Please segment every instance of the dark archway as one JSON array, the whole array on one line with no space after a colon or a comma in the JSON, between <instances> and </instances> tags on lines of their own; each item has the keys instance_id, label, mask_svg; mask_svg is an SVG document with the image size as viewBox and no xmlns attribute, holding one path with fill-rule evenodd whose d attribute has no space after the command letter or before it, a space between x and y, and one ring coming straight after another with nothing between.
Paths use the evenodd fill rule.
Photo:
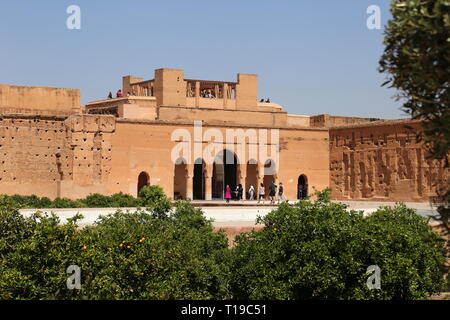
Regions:
<instances>
[{"instance_id":1,"label":"dark archway","mask_svg":"<svg viewBox=\"0 0 450 320\"><path fill-rule=\"evenodd\" d=\"M235 190L237 183L237 156L228 150L223 150L217 155L213 165L212 188L212 199L223 199L225 190L227 185L229 185L232 191ZM233 197L234 193L232 192Z\"/></svg>"},{"instance_id":2,"label":"dark archway","mask_svg":"<svg viewBox=\"0 0 450 320\"><path fill-rule=\"evenodd\" d=\"M302 174L303 175L300 175L298 179L297 190L297 199L301 200L307 198L308 196L308 181L306 175Z\"/></svg>"},{"instance_id":3,"label":"dark archway","mask_svg":"<svg viewBox=\"0 0 450 320\"><path fill-rule=\"evenodd\" d=\"M263 182L266 194L267 197L269 194L269 186L275 181L275 177L274 173L275 163L272 159L267 159L264 166L264 177Z\"/></svg>"},{"instance_id":4,"label":"dark archway","mask_svg":"<svg viewBox=\"0 0 450 320\"><path fill-rule=\"evenodd\" d=\"M193 189L193 200L204 200L205 198L205 164L203 160L204 159L198 158L194 163Z\"/></svg>"},{"instance_id":5,"label":"dark archway","mask_svg":"<svg viewBox=\"0 0 450 320\"><path fill-rule=\"evenodd\" d=\"M180 158L175 162L174 171L174 182L173 187L174 193L173 197L175 200L182 199L186 199L187 193L187 178L186 180L187 172L187 165L185 159L181 158Z\"/></svg>"},{"instance_id":6,"label":"dark archway","mask_svg":"<svg viewBox=\"0 0 450 320\"><path fill-rule=\"evenodd\" d=\"M258 181L258 166L256 161L254 160L250 160L247 164L246 173L245 184L246 190L245 191L247 195L247 199L249 199L249 196L248 191L251 185L252 186L253 186L255 191L254 198L256 199L259 186L257 185Z\"/></svg>"},{"instance_id":7,"label":"dark archway","mask_svg":"<svg viewBox=\"0 0 450 320\"><path fill-rule=\"evenodd\" d=\"M141 172L138 177L137 192L137 196L139 196L139 193L141 189L145 186L149 186L150 184L150 177L148 173L146 172Z\"/></svg>"}]
</instances>

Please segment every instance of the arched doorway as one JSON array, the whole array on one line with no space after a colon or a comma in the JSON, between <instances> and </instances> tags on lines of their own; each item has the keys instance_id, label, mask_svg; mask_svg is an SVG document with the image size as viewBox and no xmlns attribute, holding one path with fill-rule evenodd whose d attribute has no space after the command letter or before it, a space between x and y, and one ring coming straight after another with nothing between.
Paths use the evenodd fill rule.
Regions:
<instances>
[{"instance_id":1,"label":"arched doorway","mask_svg":"<svg viewBox=\"0 0 450 320\"><path fill-rule=\"evenodd\" d=\"M254 198L255 199L256 199L258 190L259 188L257 184L258 178L257 176L258 172L258 166L256 161L254 160L250 160L247 164L246 173L245 186L247 190L244 191L247 195L247 199L249 199L249 196L248 191L251 185L252 186L253 186L255 191Z\"/></svg>"},{"instance_id":2,"label":"arched doorway","mask_svg":"<svg viewBox=\"0 0 450 320\"><path fill-rule=\"evenodd\" d=\"M297 192L297 199L301 200L307 198L308 194L308 183L306 175L302 174L303 175L300 175L298 179Z\"/></svg>"},{"instance_id":3,"label":"arched doorway","mask_svg":"<svg viewBox=\"0 0 450 320\"><path fill-rule=\"evenodd\" d=\"M173 186L174 192L173 198L176 200L181 199L186 199L187 193L187 178L186 180L187 172L187 165L185 159L181 158L180 158L176 160L174 168L174 182Z\"/></svg>"},{"instance_id":4,"label":"arched doorway","mask_svg":"<svg viewBox=\"0 0 450 320\"><path fill-rule=\"evenodd\" d=\"M233 153L228 150L223 150L217 155L213 165L212 188L212 199L223 199L225 190L228 184L233 192L236 187L237 183L237 157Z\"/></svg>"},{"instance_id":5,"label":"arched doorway","mask_svg":"<svg viewBox=\"0 0 450 320\"><path fill-rule=\"evenodd\" d=\"M139 193L141 189L145 186L149 186L150 184L150 178L148 173L146 172L141 172L138 177L137 192L137 196L139 196Z\"/></svg>"},{"instance_id":6,"label":"arched doorway","mask_svg":"<svg viewBox=\"0 0 450 320\"><path fill-rule=\"evenodd\" d=\"M276 178L274 173L275 163L272 159L267 159L264 166L264 177L263 182L266 194L266 198L269 194L269 186L270 186L272 182L274 182Z\"/></svg>"},{"instance_id":7,"label":"arched doorway","mask_svg":"<svg viewBox=\"0 0 450 320\"><path fill-rule=\"evenodd\" d=\"M204 159L198 158L194 163L193 189L193 200L204 200L205 198L205 164L203 160Z\"/></svg>"}]
</instances>

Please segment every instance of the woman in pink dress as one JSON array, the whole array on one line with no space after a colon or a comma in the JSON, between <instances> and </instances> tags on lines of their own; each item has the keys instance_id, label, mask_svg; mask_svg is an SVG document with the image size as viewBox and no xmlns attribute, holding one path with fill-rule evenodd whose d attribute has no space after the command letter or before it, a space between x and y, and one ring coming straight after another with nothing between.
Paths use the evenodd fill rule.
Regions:
<instances>
[{"instance_id":1,"label":"woman in pink dress","mask_svg":"<svg viewBox=\"0 0 450 320\"><path fill-rule=\"evenodd\" d=\"M226 186L225 198L227 203L229 203L229 200L232 198L231 193L231 187L230 189L229 185Z\"/></svg>"}]
</instances>

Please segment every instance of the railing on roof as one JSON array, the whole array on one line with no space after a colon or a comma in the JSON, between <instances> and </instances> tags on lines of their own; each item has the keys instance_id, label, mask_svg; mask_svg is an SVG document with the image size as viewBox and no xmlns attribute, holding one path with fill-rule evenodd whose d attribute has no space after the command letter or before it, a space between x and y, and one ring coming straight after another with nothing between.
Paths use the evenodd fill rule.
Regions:
<instances>
[{"instance_id":1,"label":"railing on roof","mask_svg":"<svg viewBox=\"0 0 450 320\"><path fill-rule=\"evenodd\" d=\"M236 82L212 81L205 80L185 79L187 83L186 90L186 97L195 97L198 95L196 93L198 89L198 93L199 97L205 98L209 98L222 99L225 97L228 99L235 99L236 93Z\"/></svg>"},{"instance_id":2,"label":"railing on roof","mask_svg":"<svg viewBox=\"0 0 450 320\"><path fill-rule=\"evenodd\" d=\"M236 95L236 87L237 83L235 82L213 81L205 80L185 79L186 85L186 97L196 97L196 91L198 86L198 93L199 97L204 98L208 98L223 99L225 96L228 99L235 99ZM154 96L154 79L133 83L131 85L131 90L130 94L134 96Z\"/></svg>"},{"instance_id":3,"label":"railing on roof","mask_svg":"<svg viewBox=\"0 0 450 320\"><path fill-rule=\"evenodd\" d=\"M144 81L138 82L131 84L131 90L130 94L133 96L154 96L154 80L148 80Z\"/></svg>"}]
</instances>

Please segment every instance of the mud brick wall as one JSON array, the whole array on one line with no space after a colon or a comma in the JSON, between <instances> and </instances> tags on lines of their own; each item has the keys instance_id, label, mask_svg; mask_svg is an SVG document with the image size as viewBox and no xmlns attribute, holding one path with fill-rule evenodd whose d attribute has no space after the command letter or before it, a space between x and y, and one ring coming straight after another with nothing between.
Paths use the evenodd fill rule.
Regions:
<instances>
[{"instance_id":1,"label":"mud brick wall","mask_svg":"<svg viewBox=\"0 0 450 320\"><path fill-rule=\"evenodd\" d=\"M333 116L326 114L320 114L322 115L310 116L310 126L315 127L331 127L349 125L353 125L357 124L368 123L376 121L381 121L381 119L375 118L367 118L353 117L337 116Z\"/></svg>"},{"instance_id":2,"label":"mud brick wall","mask_svg":"<svg viewBox=\"0 0 450 320\"><path fill-rule=\"evenodd\" d=\"M102 184L106 181L110 170L111 150L110 138L115 129L115 119L110 116L98 116L76 115L68 117L59 117L28 115L11 115L3 114L0 118L0 194L15 194L47 196L52 198L59 197L77 198L93 192L104 191Z\"/></svg>"},{"instance_id":3,"label":"mud brick wall","mask_svg":"<svg viewBox=\"0 0 450 320\"><path fill-rule=\"evenodd\" d=\"M80 106L80 93L79 89L54 88L50 87L40 87L20 86L0 84L0 112L5 113L15 113L53 116L57 115L64 116L81 113Z\"/></svg>"},{"instance_id":4,"label":"mud brick wall","mask_svg":"<svg viewBox=\"0 0 450 320\"><path fill-rule=\"evenodd\" d=\"M402 201L428 201L429 197L435 195L437 187L448 186L450 177L449 170L443 167L443 162L427 159L427 154L422 144L416 140L416 133L421 131L420 122L395 121L386 123L346 127L336 127L330 129L330 184L333 199L340 200Z\"/></svg>"},{"instance_id":5,"label":"mud brick wall","mask_svg":"<svg viewBox=\"0 0 450 320\"><path fill-rule=\"evenodd\" d=\"M111 151L112 151L111 140L111 136L115 129L115 119L111 116L94 116L84 115L70 117L65 121L66 131L65 147L61 159L62 175L73 181L80 186L87 186L105 182L110 171Z\"/></svg>"},{"instance_id":6,"label":"mud brick wall","mask_svg":"<svg viewBox=\"0 0 450 320\"><path fill-rule=\"evenodd\" d=\"M30 194L34 191L42 195L46 195L47 193L54 194L54 186L59 178L56 166L56 161L55 154L61 151L64 145L64 138L65 128L64 123L61 118L51 117L42 118L38 117L14 117L2 116L0 119L0 193L13 194L17 193L22 194L26 193Z\"/></svg>"}]
</instances>

